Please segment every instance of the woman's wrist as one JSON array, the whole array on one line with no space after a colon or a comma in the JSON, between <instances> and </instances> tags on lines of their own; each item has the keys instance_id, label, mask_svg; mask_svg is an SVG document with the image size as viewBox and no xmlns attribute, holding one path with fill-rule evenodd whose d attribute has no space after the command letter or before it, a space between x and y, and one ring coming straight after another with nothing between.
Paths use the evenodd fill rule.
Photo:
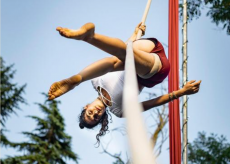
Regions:
<instances>
[{"instance_id":1,"label":"woman's wrist","mask_svg":"<svg viewBox=\"0 0 230 164\"><path fill-rule=\"evenodd\" d=\"M180 89L176 91L175 92L175 93L178 98L182 96L184 96L184 89L182 89L184 88Z\"/></svg>"},{"instance_id":2,"label":"woman's wrist","mask_svg":"<svg viewBox=\"0 0 230 164\"><path fill-rule=\"evenodd\" d=\"M137 35L138 34L134 32L132 36L132 38L136 39Z\"/></svg>"},{"instance_id":3,"label":"woman's wrist","mask_svg":"<svg viewBox=\"0 0 230 164\"><path fill-rule=\"evenodd\" d=\"M184 91L182 89L178 89L180 90L174 91L168 94L169 98L169 101L174 101L172 100L177 99L184 95Z\"/></svg>"},{"instance_id":4,"label":"woman's wrist","mask_svg":"<svg viewBox=\"0 0 230 164\"><path fill-rule=\"evenodd\" d=\"M172 93L173 99L177 99L184 95L184 93L183 89L178 89L180 90L174 91Z\"/></svg>"}]
</instances>

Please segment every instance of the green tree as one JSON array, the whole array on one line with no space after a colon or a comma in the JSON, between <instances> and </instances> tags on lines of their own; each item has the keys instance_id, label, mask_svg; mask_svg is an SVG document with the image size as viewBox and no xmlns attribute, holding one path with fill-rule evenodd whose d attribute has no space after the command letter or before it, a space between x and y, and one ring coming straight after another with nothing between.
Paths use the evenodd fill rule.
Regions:
<instances>
[{"instance_id":1,"label":"green tree","mask_svg":"<svg viewBox=\"0 0 230 164\"><path fill-rule=\"evenodd\" d=\"M230 35L230 0L187 0L187 4L188 8L187 11L188 16L188 20L191 21L195 18L198 19L201 15L201 11L202 9L206 9L208 10L206 15L209 16L213 23L214 22L218 27L218 25L222 25L222 29L226 29L227 34ZM183 1L181 0L180 7L180 14L182 20L183 5Z\"/></svg>"},{"instance_id":2,"label":"green tree","mask_svg":"<svg viewBox=\"0 0 230 164\"><path fill-rule=\"evenodd\" d=\"M37 103L37 104L41 110L46 116L44 119L36 116L28 116L37 122L37 128L32 132L23 132L24 135L30 139L28 142L16 143L11 144L20 151L25 152L24 155L20 156L9 157L3 160L3 163L11 164L12 163L25 163L32 164L30 163L37 164L66 164L65 159L69 159L74 161L78 164L78 157L71 149L71 137L65 133L65 126L63 117L60 115L58 107L59 101L54 100L50 101L47 101L43 104Z\"/></svg>"},{"instance_id":3,"label":"green tree","mask_svg":"<svg viewBox=\"0 0 230 164\"><path fill-rule=\"evenodd\" d=\"M207 137L205 132L199 132L198 134L198 138L188 145L188 159L189 163L194 164L225 164L230 163L230 143L228 143L225 137L221 135L220 137L215 134L211 134L211 135Z\"/></svg>"},{"instance_id":4,"label":"green tree","mask_svg":"<svg viewBox=\"0 0 230 164\"><path fill-rule=\"evenodd\" d=\"M4 131L6 131L5 123L12 113L16 114L16 110L19 110L20 108L19 104L26 104L26 102L22 95L24 92L26 85L20 86L19 87L17 83L13 83L12 81L16 72L13 68L14 65L6 66L5 65L4 61L1 56L0 58L1 68L1 83L0 87L1 93L1 108L0 123L2 128L1 129L1 145L4 146L9 146L11 143L7 138L4 133Z\"/></svg>"}]
</instances>

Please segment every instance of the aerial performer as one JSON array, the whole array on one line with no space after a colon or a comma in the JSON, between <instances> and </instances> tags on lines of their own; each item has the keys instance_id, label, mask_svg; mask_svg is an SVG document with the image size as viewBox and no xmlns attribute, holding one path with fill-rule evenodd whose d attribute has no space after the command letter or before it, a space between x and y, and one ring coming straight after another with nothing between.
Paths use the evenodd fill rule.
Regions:
<instances>
[{"instance_id":1,"label":"aerial performer","mask_svg":"<svg viewBox=\"0 0 230 164\"><path fill-rule=\"evenodd\" d=\"M66 93L87 80L91 80L93 87L98 93L98 97L96 97L94 101L89 104L85 105L79 117L79 125L81 129L86 128L90 129L98 125L101 125L100 131L96 136L97 142L100 143L100 137L106 134L108 130L109 116L109 111L119 118L123 117L122 104L122 97L124 78L124 66L126 54L126 43L119 39L110 37L95 33L95 25L92 23L87 23L80 28L81 29L74 30L66 28L57 27L57 30L60 34L62 36L70 39L81 40L90 44L106 52L112 56L100 60L93 63L85 68L77 74L70 77L54 83L51 86L48 95L50 101ZM136 40L138 31L141 30L143 35L145 32L145 26L140 23L135 29L135 31L129 39L129 41L133 41L133 50L139 90L141 92L144 87L150 88L160 83L168 76L170 69L170 65L164 51L162 44L155 38L144 38ZM178 90L147 101L141 102L143 106L144 112L154 107L167 103L184 95L188 95L198 93L201 81L191 80L184 87Z\"/></svg>"}]
</instances>

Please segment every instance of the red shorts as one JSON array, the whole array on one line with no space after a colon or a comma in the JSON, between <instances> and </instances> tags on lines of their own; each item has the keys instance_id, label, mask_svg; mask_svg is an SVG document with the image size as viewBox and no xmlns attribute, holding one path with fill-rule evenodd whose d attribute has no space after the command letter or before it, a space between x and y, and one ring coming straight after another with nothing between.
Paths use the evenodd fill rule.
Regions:
<instances>
[{"instance_id":1,"label":"red shorts","mask_svg":"<svg viewBox=\"0 0 230 164\"><path fill-rule=\"evenodd\" d=\"M155 46L151 53L156 53L159 57L161 61L162 65L162 67L159 72L158 72L151 77L147 79L144 79L140 77L137 75L138 81L138 83L142 85L143 86L150 88L160 83L168 76L170 69L170 65L168 60L165 54L165 53L164 49L162 45L157 39L153 38L143 38L154 42Z\"/></svg>"}]
</instances>

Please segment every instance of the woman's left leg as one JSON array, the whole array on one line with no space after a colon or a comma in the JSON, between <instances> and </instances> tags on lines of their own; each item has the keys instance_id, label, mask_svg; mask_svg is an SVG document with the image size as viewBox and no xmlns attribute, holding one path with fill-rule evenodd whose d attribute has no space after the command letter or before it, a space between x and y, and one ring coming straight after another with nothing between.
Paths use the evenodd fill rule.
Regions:
<instances>
[{"instance_id":1,"label":"woman's left leg","mask_svg":"<svg viewBox=\"0 0 230 164\"><path fill-rule=\"evenodd\" d=\"M75 39L78 40L82 40L106 52L114 56L115 56L123 62L125 62L126 50L126 44L121 40L120 39L107 36L101 34L95 33L95 27L93 23L87 23L77 30L73 30L66 28L60 28L62 27L57 28L57 29L61 35L67 38ZM148 40L138 40L133 43L134 56L136 65L136 70L139 75L144 75L150 72L154 64L154 56L150 53L155 46L153 42Z\"/></svg>"}]
</instances>

